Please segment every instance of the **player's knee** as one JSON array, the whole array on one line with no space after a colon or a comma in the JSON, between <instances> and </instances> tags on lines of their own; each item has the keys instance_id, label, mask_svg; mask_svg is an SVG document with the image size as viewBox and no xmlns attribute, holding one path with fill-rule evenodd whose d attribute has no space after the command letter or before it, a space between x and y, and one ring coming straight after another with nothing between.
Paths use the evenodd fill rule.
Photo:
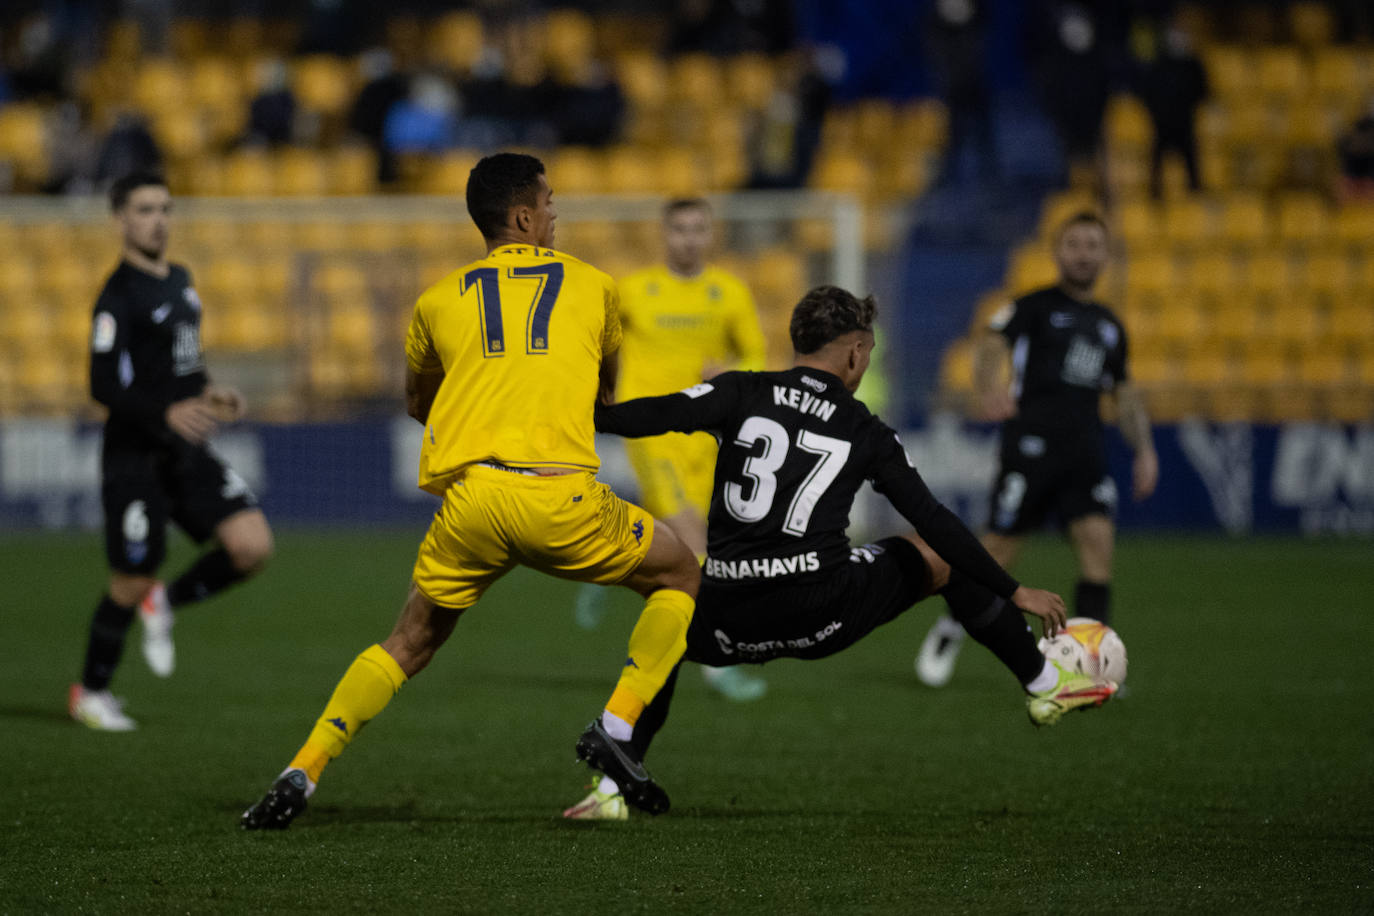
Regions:
<instances>
[{"instance_id":1,"label":"player's knee","mask_svg":"<svg viewBox=\"0 0 1374 916\"><path fill-rule=\"evenodd\" d=\"M111 576L109 583L109 594L114 603L122 607L135 607L140 604L156 584L156 579L150 576L134 575L116 573Z\"/></svg>"},{"instance_id":2,"label":"player's knee","mask_svg":"<svg viewBox=\"0 0 1374 916\"><path fill-rule=\"evenodd\" d=\"M223 545L235 569L242 573L251 574L259 572L271 558L274 552L274 541L270 528L264 523L250 531L228 539Z\"/></svg>"}]
</instances>

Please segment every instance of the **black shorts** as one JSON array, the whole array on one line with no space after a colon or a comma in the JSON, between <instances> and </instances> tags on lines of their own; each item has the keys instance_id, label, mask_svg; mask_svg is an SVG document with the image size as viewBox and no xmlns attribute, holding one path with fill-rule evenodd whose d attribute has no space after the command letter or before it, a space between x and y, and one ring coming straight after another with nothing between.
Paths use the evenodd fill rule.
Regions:
<instances>
[{"instance_id":1,"label":"black shorts","mask_svg":"<svg viewBox=\"0 0 1374 916\"><path fill-rule=\"evenodd\" d=\"M802 583L721 584L704 577L687 638L686 660L717 667L763 662L782 657L821 659L848 647L884 623L893 620L928 594L931 582L930 571L914 543L895 537L852 549L850 563Z\"/></svg>"},{"instance_id":2,"label":"black shorts","mask_svg":"<svg viewBox=\"0 0 1374 916\"><path fill-rule=\"evenodd\" d=\"M1109 473L1101 433L1095 430L1090 434L1046 435L1009 424L1003 428L1000 455L1000 467L990 502L989 530L1001 534L1019 534L1042 527L1052 513L1062 525L1092 513L1115 517L1117 501L1116 485Z\"/></svg>"},{"instance_id":3,"label":"black shorts","mask_svg":"<svg viewBox=\"0 0 1374 916\"><path fill-rule=\"evenodd\" d=\"M153 449L106 448L102 455L102 501L105 515L106 555L111 568L121 573L152 575L160 565L166 553L166 524L169 518L198 543L209 539L220 522L236 512L256 506L256 499L242 478L205 447L185 447L177 450Z\"/></svg>"}]
</instances>

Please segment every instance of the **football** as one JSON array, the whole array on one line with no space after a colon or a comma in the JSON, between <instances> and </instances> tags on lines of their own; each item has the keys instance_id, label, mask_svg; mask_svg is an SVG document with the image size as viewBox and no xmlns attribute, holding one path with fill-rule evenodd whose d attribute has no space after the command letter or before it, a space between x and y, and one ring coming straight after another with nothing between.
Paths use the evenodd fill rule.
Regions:
<instances>
[{"instance_id":1,"label":"football","mask_svg":"<svg viewBox=\"0 0 1374 916\"><path fill-rule=\"evenodd\" d=\"M1065 669L1123 684L1127 671L1127 655L1123 641L1112 628L1091 618L1075 617L1067 620L1067 626L1052 638L1040 640L1039 647L1042 653Z\"/></svg>"}]
</instances>

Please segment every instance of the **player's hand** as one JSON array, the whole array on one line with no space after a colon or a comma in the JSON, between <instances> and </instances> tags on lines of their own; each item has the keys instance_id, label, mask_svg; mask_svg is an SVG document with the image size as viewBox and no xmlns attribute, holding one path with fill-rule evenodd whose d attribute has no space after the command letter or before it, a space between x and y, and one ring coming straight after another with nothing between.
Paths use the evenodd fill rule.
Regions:
<instances>
[{"instance_id":1,"label":"player's hand","mask_svg":"<svg viewBox=\"0 0 1374 916\"><path fill-rule=\"evenodd\" d=\"M168 427L179 436L194 445L203 444L217 429L216 417L213 409L201 396L175 402L168 407L165 413L165 417Z\"/></svg>"},{"instance_id":2,"label":"player's hand","mask_svg":"<svg viewBox=\"0 0 1374 916\"><path fill-rule=\"evenodd\" d=\"M211 385L206 388L202 395L214 414L216 420L221 423L230 423L241 419L246 409L246 402L242 394L237 390L227 386Z\"/></svg>"},{"instance_id":3,"label":"player's hand","mask_svg":"<svg viewBox=\"0 0 1374 916\"><path fill-rule=\"evenodd\" d=\"M996 422L1001 422L1014 416L1016 412L1016 404L1010 392L1004 389L999 389L994 391L984 392L978 397L977 404L978 419Z\"/></svg>"},{"instance_id":4,"label":"player's hand","mask_svg":"<svg viewBox=\"0 0 1374 916\"><path fill-rule=\"evenodd\" d=\"M1023 611L1039 617L1042 621L1045 637L1052 637L1067 624L1067 609L1063 600L1057 593L1021 586L1011 597L1012 602Z\"/></svg>"},{"instance_id":5,"label":"player's hand","mask_svg":"<svg viewBox=\"0 0 1374 916\"><path fill-rule=\"evenodd\" d=\"M1136 453L1133 464L1133 491L1134 499L1138 502L1148 498L1154 491L1158 481L1159 471L1157 453L1151 448L1141 449Z\"/></svg>"},{"instance_id":6,"label":"player's hand","mask_svg":"<svg viewBox=\"0 0 1374 916\"><path fill-rule=\"evenodd\" d=\"M708 364L703 367L701 373L701 379L708 382L720 374L728 370L728 366L717 364Z\"/></svg>"}]
</instances>

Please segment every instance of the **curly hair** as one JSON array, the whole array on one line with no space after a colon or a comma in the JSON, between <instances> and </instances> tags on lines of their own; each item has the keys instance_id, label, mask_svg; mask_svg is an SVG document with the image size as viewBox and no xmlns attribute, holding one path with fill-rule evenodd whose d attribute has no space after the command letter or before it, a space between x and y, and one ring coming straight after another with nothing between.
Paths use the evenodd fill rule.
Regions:
<instances>
[{"instance_id":1,"label":"curly hair","mask_svg":"<svg viewBox=\"0 0 1374 916\"><path fill-rule=\"evenodd\" d=\"M814 353L835 339L854 331L871 331L877 312L877 303L872 295L861 299L844 289L833 286L818 286L809 291L795 307L790 320L789 331L794 350L800 354Z\"/></svg>"}]
</instances>

